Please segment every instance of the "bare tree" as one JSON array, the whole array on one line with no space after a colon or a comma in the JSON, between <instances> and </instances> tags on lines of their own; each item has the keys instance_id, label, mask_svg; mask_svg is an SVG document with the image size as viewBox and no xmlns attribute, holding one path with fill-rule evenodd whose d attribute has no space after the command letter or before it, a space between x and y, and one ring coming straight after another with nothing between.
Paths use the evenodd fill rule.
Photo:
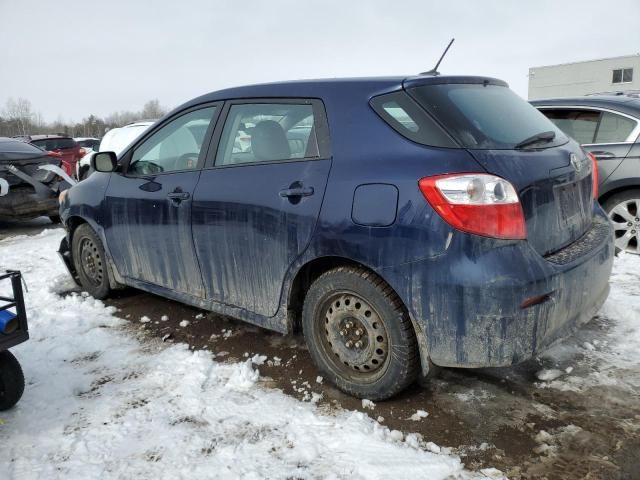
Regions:
<instances>
[{"instance_id":1,"label":"bare tree","mask_svg":"<svg viewBox=\"0 0 640 480\"><path fill-rule=\"evenodd\" d=\"M10 98L0 116L0 136L62 133L67 135L93 137L101 138L109 129L120 127L127 124L144 119L158 119L166 114L167 109L160 105L159 99L153 99L145 103L142 109L138 111L125 111L115 112L105 117L101 118L94 115L90 115L77 122L65 121L61 115L54 122L46 122L40 112L33 111L31 104L28 100L21 97L17 99Z\"/></svg>"},{"instance_id":2,"label":"bare tree","mask_svg":"<svg viewBox=\"0 0 640 480\"><path fill-rule=\"evenodd\" d=\"M142 119L157 119L161 117L166 113L166 109L161 106L158 99L154 99L147 102L143 107L142 111L140 112Z\"/></svg>"},{"instance_id":3,"label":"bare tree","mask_svg":"<svg viewBox=\"0 0 640 480\"><path fill-rule=\"evenodd\" d=\"M24 98L20 97L17 100L12 97L7 100L5 107L4 115L9 121L14 123L19 129L19 134L26 135L30 129L34 117L34 113L32 110L30 101Z\"/></svg>"}]
</instances>

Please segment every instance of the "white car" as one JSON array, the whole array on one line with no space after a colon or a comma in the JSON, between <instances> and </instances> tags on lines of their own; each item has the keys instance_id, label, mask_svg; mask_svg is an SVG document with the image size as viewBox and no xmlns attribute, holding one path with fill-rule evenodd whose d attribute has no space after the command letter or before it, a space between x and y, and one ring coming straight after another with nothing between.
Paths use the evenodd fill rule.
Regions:
<instances>
[{"instance_id":1,"label":"white car","mask_svg":"<svg viewBox=\"0 0 640 480\"><path fill-rule=\"evenodd\" d=\"M114 128L108 131L104 136L101 141L98 149L94 151L89 151L77 164L77 176L78 180L83 180L93 173L91 166L91 160L97 151L113 151L118 155L125 150L127 146L140 136L154 124L156 120L146 120L129 124L119 128Z\"/></svg>"}]
</instances>

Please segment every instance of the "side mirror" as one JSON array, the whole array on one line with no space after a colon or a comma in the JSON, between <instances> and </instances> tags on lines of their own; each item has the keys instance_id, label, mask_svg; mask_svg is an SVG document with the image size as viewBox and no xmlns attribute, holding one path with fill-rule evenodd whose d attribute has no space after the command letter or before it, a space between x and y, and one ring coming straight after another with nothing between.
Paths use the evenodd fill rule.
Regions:
<instances>
[{"instance_id":1,"label":"side mirror","mask_svg":"<svg viewBox=\"0 0 640 480\"><path fill-rule=\"evenodd\" d=\"M90 162L93 169L98 172L102 172L107 173L115 171L117 164L117 155L113 152L108 151L104 152L98 152L92 157Z\"/></svg>"}]
</instances>

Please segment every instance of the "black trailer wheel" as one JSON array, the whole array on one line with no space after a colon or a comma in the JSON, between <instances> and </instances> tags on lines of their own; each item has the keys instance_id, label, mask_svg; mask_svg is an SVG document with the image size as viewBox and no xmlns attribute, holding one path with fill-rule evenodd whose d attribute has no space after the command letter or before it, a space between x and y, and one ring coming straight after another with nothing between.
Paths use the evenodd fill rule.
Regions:
<instances>
[{"instance_id":1,"label":"black trailer wheel","mask_svg":"<svg viewBox=\"0 0 640 480\"><path fill-rule=\"evenodd\" d=\"M110 289L105 252L102 243L89 224L82 224L73 232L72 247L73 259L80 283L83 289L87 291L93 297L99 299L104 299L109 295Z\"/></svg>"},{"instance_id":2,"label":"black trailer wheel","mask_svg":"<svg viewBox=\"0 0 640 480\"><path fill-rule=\"evenodd\" d=\"M403 308L400 300L390 287L376 275L365 270L351 267L341 267L322 274L311 286L305 298L303 310L303 332L312 358L324 376L342 390L357 397L375 400L384 400L400 392L416 379L419 369L419 350L411 322Z\"/></svg>"},{"instance_id":3,"label":"black trailer wheel","mask_svg":"<svg viewBox=\"0 0 640 480\"><path fill-rule=\"evenodd\" d=\"M20 399L24 391L25 381L23 373L20 364L10 351L0 351L0 412L12 408Z\"/></svg>"}]
</instances>

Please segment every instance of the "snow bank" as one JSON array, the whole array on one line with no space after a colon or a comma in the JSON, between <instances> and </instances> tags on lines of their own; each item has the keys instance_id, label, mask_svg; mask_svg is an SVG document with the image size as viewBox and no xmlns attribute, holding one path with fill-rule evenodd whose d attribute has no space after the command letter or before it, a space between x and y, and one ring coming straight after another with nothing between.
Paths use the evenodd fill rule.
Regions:
<instances>
[{"instance_id":1,"label":"snow bank","mask_svg":"<svg viewBox=\"0 0 640 480\"><path fill-rule=\"evenodd\" d=\"M1 415L5 425L0 425L0 478L54 478L77 479L100 478L290 478L419 478L440 479L485 478L485 474L465 472L459 458L438 453L413 437L408 443L400 432L391 432L362 413L345 411L334 416L321 415L313 404L300 402L275 390L264 389L257 383L259 376L252 359L233 364L215 363L207 352L190 352L185 345L141 344L123 330L126 323L114 316L115 310L87 296L75 294L63 297L56 294L72 286L55 252L63 231L57 228L33 237L10 238L0 242L0 266L22 270L30 290L26 296L32 339L14 350L22 363L28 381L25 396L16 408Z\"/></svg>"}]
</instances>

